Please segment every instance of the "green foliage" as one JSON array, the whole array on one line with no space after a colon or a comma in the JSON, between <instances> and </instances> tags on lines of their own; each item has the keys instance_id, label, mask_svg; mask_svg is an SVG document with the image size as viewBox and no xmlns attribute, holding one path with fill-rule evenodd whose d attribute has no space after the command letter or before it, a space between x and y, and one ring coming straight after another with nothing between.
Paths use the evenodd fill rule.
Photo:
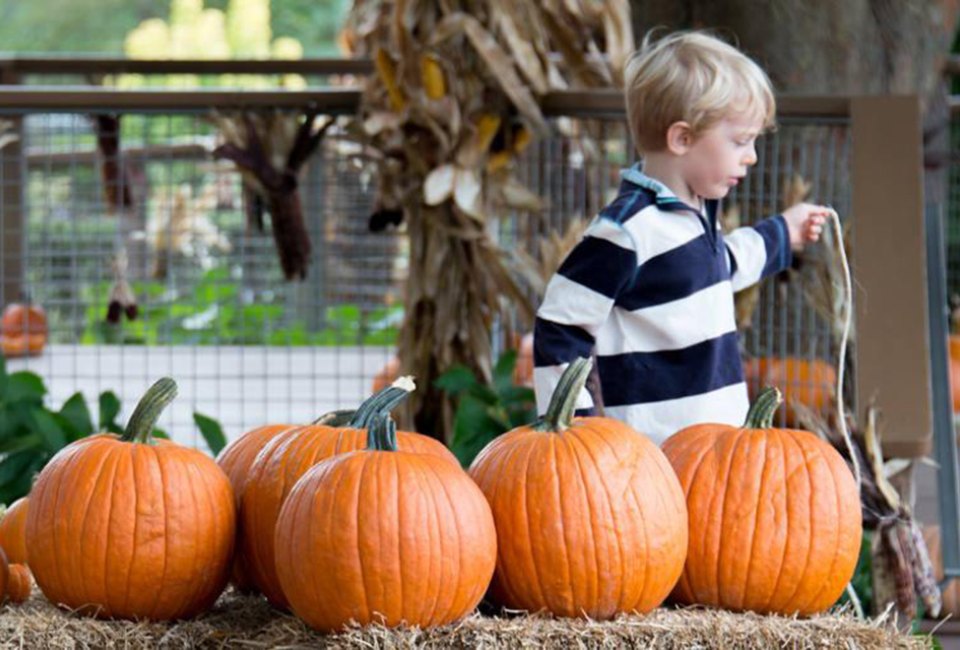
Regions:
<instances>
[{"instance_id":1,"label":"green foliage","mask_svg":"<svg viewBox=\"0 0 960 650\"><path fill-rule=\"evenodd\" d=\"M96 426L83 396L79 391L66 400L59 410L48 409L43 402L48 391L41 378L32 372L22 371L7 374L4 358L0 354L0 503L9 503L29 492L34 477L63 447L92 434L102 432L120 433L124 429L115 421L122 407L118 398L112 391L104 391L99 397L99 419ZM224 445L225 439L219 423L209 417L196 413L194 418L207 444L215 455ZM153 436L167 438L167 434L162 429L154 429Z\"/></svg>"},{"instance_id":2,"label":"green foliage","mask_svg":"<svg viewBox=\"0 0 960 650\"><path fill-rule=\"evenodd\" d=\"M352 304L326 307L323 327L312 332L302 320L288 318L280 301L269 303L264 295L253 301L241 296L241 288L224 267L209 269L183 296L171 295L163 282L136 282L131 286L138 297L140 311L137 320L110 324L105 321L107 297L113 284L106 281L86 286L83 298L86 308L86 328L80 339L83 344L123 343L128 344L235 345L275 345L282 346L331 345L394 345L398 335L397 324L403 307L385 307L364 311Z\"/></svg>"},{"instance_id":3,"label":"green foliage","mask_svg":"<svg viewBox=\"0 0 960 650\"><path fill-rule=\"evenodd\" d=\"M533 389L513 384L513 374L517 357L516 351L510 349L499 358L494 368L492 385L485 384L469 369L461 365L454 366L438 378L435 385L457 400L453 433L450 448L464 467L468 467L479 452L496 437L514 428L533 422L537 416Z\"/></svg>"},{"instance_id":4,"label":"green foliage","mask_svg":"<svg viewBox=\"0 0 960 650\"><path fill-rule=\"evenodd\" d=\"M851 580L851 583L865 614L869 615L873 610L872 552L872 531L864 528L858 562ZM846 590L839 599L838 605L849 603L849 597Z\"/></svg>"}]
</instances>

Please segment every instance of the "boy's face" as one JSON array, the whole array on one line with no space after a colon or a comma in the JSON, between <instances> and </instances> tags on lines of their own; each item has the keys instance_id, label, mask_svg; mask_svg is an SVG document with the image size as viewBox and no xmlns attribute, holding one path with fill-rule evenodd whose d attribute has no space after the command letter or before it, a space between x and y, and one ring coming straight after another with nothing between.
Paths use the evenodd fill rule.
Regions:
<instances>
[{"instance_id":1,"label":"boy's face","mask_svg":"<svg viewBox=\"0 0 960 650\"><path fill-rule=\"evenodd\" d=\"M692 144L682 158L683 177L688 187L696 196L707 199L719 199L725 197L734 186L746 175L748 168L757 162L755 143L757 137L762 132L763 122L762 118L734 117L723 119L701 134Z\"/></svg>"}]
</instances>

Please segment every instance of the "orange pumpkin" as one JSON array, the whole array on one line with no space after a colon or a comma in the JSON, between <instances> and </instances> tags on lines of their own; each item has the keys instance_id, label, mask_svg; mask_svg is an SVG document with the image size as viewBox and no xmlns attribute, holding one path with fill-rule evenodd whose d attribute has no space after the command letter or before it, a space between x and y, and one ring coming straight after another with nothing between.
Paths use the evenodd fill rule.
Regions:
<instances>
[{"instance_id":1,"label":"orange pumpkin","mask_svg":"<svg viewBox=\"0 0 960 650\"><path fill-rule=\"evenodd\" d=\"M317 424L292 428L278 434L263 449L251 465L242 500L241 515L243 531L242 549L252 581L276 607L287 607L287 601L279 582L275 568L274 531L282 505L298 479L315 464L334 455L362 449L367 442L367 427L377 414L389 411L407 395L409 389L395 384L382 390L364 402L346 426ZM400 431L398 435L399 450L436 456L460 467L456 457L439 441L423 435Z\"/></svg>"},{"instance_id":2,"label":"orange pumpkin","mask_svg":"<svg viewBox=\"0 0 960 650\"><path fill-rule=\"evenodd\" d=\"M526 333L521 337L518 349L517 359L513 377L514 384L522 386L533 387L533 372L534 368L533 353L533 333Z\"/></svg>"},{"instance_id":3,"label":"orange pumpkin","mask_svg":"<svg viewBox=\"0 0 960 650\"><path fill-rule=\"evenodd\" d=\"M9 578L6 591L6 597L11 603L19 604L28 600L32 590L32 578L29 569L23 564L10 564L8 569L9 571Z\"/></svg>"},{"instance_id":4,"label":"orange pumpkin","mask_svg":"<svg viewBox=\"0 0 960 650\"><path fill-rule=\"evenodd\" d=\"M952 404L954 413L960 413L960 335L950 335L949 340L949 372L951 387Z\"/></svg>"},{"instance_id":5,"label":"orange pumpkin","mask_svg":"<svg viewBox=\"0 0 960 650\"><path fill-rule=\"evenodd\" d=\"M832 446L807 431L771 428L774 414L782 399L778 389L766 389L754 403L742 428L719 424L698 424L682 430L663 442L663 449L675 469L686 496L691 541L684 570L673 596L679 601L755 612L810 615L833 605L851 578L857 562L861 543L861 507L857 485L843 458Z\"/></svg>"},{"instance_id":6,"label":"orange pumpkin","mask_svg":"<svg viewBox=\"0 0 960 650\"><path fill-rule=\"evenodd\" d=\"M370 426L366 449L329 458L307 471L290 492L278 517L275 534L277 576L294 612L311 626L325 632L337 631L354 621L362 625L377 622L392 627L404 624L426 628L451 623L472 612L484 595L494 570L497 555L495 523L483 494L460 467L439 455L398 451L395 427L386 412L381 412Z\"/></svg>"},{"instance_id":7,"label":"orange pumpkin","mask_svg":"<svg viewBox=\"0 0 960 650\"><path fill-rule=\"evenodd\" d=\"M242 520L239 515L244 491L251 466L257 455L270 441L280 433L295 426L288 424L272 424L256 428L245 433L222 449L216 460L229 478L233 490L237 514L237 540L231 572L231 582L239 590L245 592L255 591L255 585L250 577L245 558L242 551ZM323 415L313 424L326 424L332 426L338 424L346 424L354 411L338 411ZM2 521L0 521L0 541L2 538Z\"/></svg>"},{"instance_id":8,"label":"orange pumpkin","mask_svg":"<svg viewBox=\"0 0 960 650\"><path fill-rule=\"evenodd\" d=\"M786 358L771 358L761 357L748 360L744 365L744 372L751 398L755 400L762 386L775 386L781 389L785 404L784 411L784 425L790 427L798 426L797 415L792 405L797 401L817 412L823 412L831 408L837 380L835 367L824 361L790 357Z\"/></svg>"},{"instance_id":9,"label":"orange pumpkin","mask_svg":"<svg viewBox=\"0 0 960 650\"><path fill-rule=\"evenodd\" d=\"M10 357L39 354L46 345L48 333L47 317L44 310L38 305L27 305L19 303L12 303L5 308L0 319L0 346L5 356Z\"/></svg>"},{"instance_id":10,"label":"orange pumpkin","mask_svg":"<svg viewBox=\"0 0 960 650\"><path fill-rule=\"evenodd\" d=\"M6 510L0 522L0 546L5 552L10 563L27 563L27 553L25 531L25 525L28 506L28 497L23 497L13 502Z\"/></svg>"},{"instance_id":11,"label":"orange pumpkin","mask_svg":"<svg viewBox=\"0 0 960 650\"><path fill-rule=\"evenodd\" d=\"M396 356L392 356L373 378L371 389L371 393L376 393L390 386L398 378L400 367L400 359Z\"/></svg>"},{"instance_id":12,"label":"orange pumpkin","mask_svg":"<svg viewBox=\"0 0 960 650\"><path fill-rule=\"evenodd\" d=\"M483 449L469 470L490 504L498 532L498 561L491 589L492 598L506 607L531 611L547 610L561 616L609 619L621 612L647 612L658 606L669 594L682 570L687 546L687 518L682 490L664 454L646 437L618 420L600 417L573 418L574 406L590 371L591 361L582 358L571 363L559 382L544 419L532 425L520 427L497 437Z\"/></svg>"},{"instance_id":13,"label":"orange pumpkin","mask_svg":"<svg viewBox=\"0 0 960 650\"><path fill-rule=\"evenodd\" d=\"M162 620L191 617L208 609L220 594L228 578L235 536L235 509L229 479L210 457L200 451L163 440L155 440L150 436L159 413L176 396L176 383L165 377L151 387L137 406L122 436L101 434L79 440L60 451L40 473L31 493L26 523L29 565L41 590L51 602L104 617Z\"/></svg>"}]
</instances>

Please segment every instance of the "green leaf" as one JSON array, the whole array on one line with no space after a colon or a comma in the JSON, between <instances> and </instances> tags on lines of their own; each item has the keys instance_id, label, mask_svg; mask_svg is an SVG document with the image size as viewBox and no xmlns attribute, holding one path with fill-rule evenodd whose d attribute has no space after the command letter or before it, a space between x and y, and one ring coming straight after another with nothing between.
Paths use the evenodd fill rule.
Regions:
<instances>
[{"instance_id":1,"label":"green leaf","mask_svg":"<svg viewBox=\"0 0 960 650\"><path fill-rule=\"evenodd\" d=\"M226 446L227 442L220 423L214 419L194 411L193 418L209 448L213 456L217 456L222 449Z\"/></svg>"},{"instance_id":2,"label":"green leaf","mask_svg":"<svg viewBox=\"0 0 960 650\"><path fill-rule=\"evenodd\" d=\"M0 353L0 400L5 400L8 387L8 376L6 370L6 364L5 357Z\"/></svg>"},{"instance_id":3,"label":"green leaf","mask_svg":"<svg viewBox=\"0 0 960 650\"><path fill-rule=\"evenodd\" d=\"M43 449L45 445L45 439L38 433L30 433L26 435L13 437L0 441L0 453L12 453L22 451L28 449Z\"/></svg>"},{"instance_id":4,"label":"green leaf","mask_svg":"<svg viewBox=\"0 0 960 650\"><path fill-rule=\"evenodd\" d=\"M76 392L63 405L59 413L61 426L66 430L71 442L90 435L95 431L91 415L82 393Z\"/></svg>"},{"instance_id":5,"label":"green leaf","mask_svg":"<svg viewBox=\"0 0 960 650\"><path fill-rule=\"evenodd\" d=\"M19 371L8 376L7 390L5 399L10 402L24 400L38 404L42 403L43 398L47 391L41 378L34 373L27 371Z\"/></svg>"},{"instance_id":6,"label":"green leaf","mask_svg":"<svg viewBox=\"0 0 960 650\"><path fill-rule=\"evenodd\" d=\"M516 350L506 350L498 359L493 370L493 382L498 392L513 385L513 375L517 359L517 354Z\"/></svg>"},{"instance_id":7,"label":"green leaf","mask_svg":"<svg viewBox=\"0 0 960 650\"><path fill-rule=\"evenodd\" d=\"M487 405L469 395L465 395L460 399L455 416L453 436L451 440L450 449L458 459L463 467L469 467L478 453L492 440L507 430L503 425L490 415L490 411Z\"/></svg>"},{"instance_id":8,"label":"green leaf","mask_svg":"<svg viewBox=\"0 0 960 650\"><path fill-rule=\"evenodd\" d=\"M170 437L164 429L156 427L151 431L151 436L155 438L159 438L164 439L169 441Z\"/></svg>"},{"instance_id":9,"label":"green leaf","mask_svg":"<svg viewBox=\"0 0 960 650\"><path fill-rule=\"evenodd\" d=\"M436 387L448 393L455 397L480 384L470 369L463 365L458 364L451 367L437 378L434 383Z\"/></svg>"},{"instance_id":10,"label":"green leaf","mask_svg":"<svg viewBox=\"0 0 960 650\"><path fill-rule=\"evenodd\" d=\"M99 429L106 431L114 431L120 428L116 423L116 418L120 412L121 406L120 401L113 391L104 391L99 397Z\"/></svg>"},{"instance_id":11,"label":"green leaf","mask_svg":"<svg viewBox=\"0 0 960 650\"><path fill-rule=\"evenodd\" d=\"M44 440L46 448L51 452L55 453L65 446L68 442L67 437L63 430L54 418L53 414L42 408L34 408L29 415L34 423L32 429L41 435Z\"/></svg>"},{"instance_id":12,"label":"green leaf","mask_svg":"<svg viewBox=\"0 0 960 650\"><path fill-rule=\"evenodd\" d=\"M0 462L0 486L4 486L16 480L24 474L25 472L38 458L37 454L33 451L21 451L6 455Z\"/></svg>"}]
</instances>

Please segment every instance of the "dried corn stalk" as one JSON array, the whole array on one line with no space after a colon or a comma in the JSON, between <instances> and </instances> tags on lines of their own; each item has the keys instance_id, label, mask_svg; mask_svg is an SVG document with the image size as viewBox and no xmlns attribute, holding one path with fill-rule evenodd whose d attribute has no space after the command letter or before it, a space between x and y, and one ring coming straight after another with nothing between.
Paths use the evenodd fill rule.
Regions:
<instances>
[{"instance_id":1,"label":"dried corn stalk","mask_svg":"<svg viewBox=\"0 0 960 650\"><path fill-rule=\"evenodd\" d=\"M622 66L633 45L628 0L612 0L604 3L582 0L549 0L533 3L492 0L431 1L421 0L356 0L339 39L354 54L372 58L375 71L364 88L359 117L348 128L376 165L380 182L378 214L402 213L410 239L410 259L404 320L399 342L402 373L415 375L423 389L413 394L410 407L417 430L444 439L452 424L452 404L433 384L437 376L455 363L464 364L488 380L491 372L490 327L505 298L518 305L527 319L532 319L532 306L510 271L503 253L489 235L491 220L507 211L538 211L542 200L519 183L513 173L514 161L536 136L544 136L551 130L539 107L539 97L555 89L613 87L622 84Z\"/></svg>"},{"instance_id":2,"label":"dried corn stalk","mask_svg":"<svg viewBox=\"0 0 960 650\"><path fill-rule=\"evenodd\" d=\"M933 617L938 616L941 608L941 595L926 544L908 503L901 497L889 479L891 468L901 468L906 464L895 459L884 462L877 420L877 409L872 405L868 408L865 426L859 427L852 423L850 430L862 472L860 491L864 528L874 531L872 547L873 585L873 606L875 615L885 611L891 604L903 621L909 622L917 615L917 600L922 602L927 613ZM849 451L835 423L836 414L825 416L802 404L796 404L795 408L802 428L815 432L829 442L849 461Z\"/></svg>"},{"instance_id":3,"label":"dried corn stalk","mask_svg":"<svg viewBox=\"0 0 960 650\"><path fill-rule=\"evenodd\" d=\"M265 206L271 215L272 230L284 276L288 280L306 278L312 247L305 223L299 192L299 172L319 145L326 131L334 121L328 120L318 128L314 129L317 116L316 111L307 111L304 116L278 111L263 112L247 112L237 115L214 114L212 118L225 142L214 150L214 157L228 159L234 162L240 171L246 187L254 193L252 205ZM260 216L255 210L253 221L259 220Z\"/></svg>"}]
</instances>

